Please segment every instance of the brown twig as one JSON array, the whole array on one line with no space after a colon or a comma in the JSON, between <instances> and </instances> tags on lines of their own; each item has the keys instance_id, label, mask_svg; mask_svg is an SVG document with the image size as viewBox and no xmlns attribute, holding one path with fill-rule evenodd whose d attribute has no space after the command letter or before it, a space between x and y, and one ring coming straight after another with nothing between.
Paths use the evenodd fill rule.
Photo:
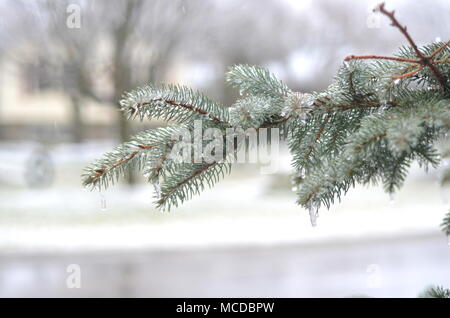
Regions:
<instances>
[{"instance_id":1,"label":"brown twig","mask_svg":"<svg viewBox=\"0 0 450 318\"><path fill-rule=\"evenodd\" d=\"M424 56L422 52L420 51L410 35L407 31L407 27L401 25L398 21L395 16L395 11L389 11L385 9L385 4L381 3L378 8L379 11L390 18L392 26L397 27L406 38L415 52L420 61L420 64L429 68L437 79L443 88L446 88L446 83L444 78L434 64L432 58L447 46L449 42L435 50L430 56Z\"/></svg>"},{"instance_id":2,"label":"brown twig","mask_svg":"<svg viewBox=\"0 0 450 318\"><path fill-rule=\"evenodd\" d=\"M392 79L397 80L397 79L401 79L409 77L415 74L421 70L422 70L424 66L422 65L420 65L420 66L412 71L410 71L410 72L399 75L392 77Z\"/></svg>"},{"instance_id":3,"label":"brown twig","mask_svg":"<svg viewBox=\"0 0 450 318\"><path fill-rule=\"evenodd\" d=\"M449 60L438 60L434 59L437 55L449 45L450 41L445 42L438 48L432 52L429 56L425 56L419 49L415 42L407 31L407 27L401 25L395 16L395 11L387 11L383 2L373 11L379 11L391 20L391 25L400 30L414 51L418 59L411 59L395 57L369 55L359 56L352 55L348 56L343 60L348 61L356 59L376 59L389 60L408 63L412 63L417 65L417 68L410 72L392 77L393 80L407 78L412 76L426 67L430 70L443 88L447 88L446 80L436 66L436 64L445 63L449 63Z\"/></svg>"},{"instance_id":4,"label":"brown twig","mask_svg":"<svg viewBox=\"0 0 450 318\"><path fill-rule=\"evenodd\" d=\"M450 44L450 41L448 41L444 43L429 56L431 58L433 58L438 54L445 48Z\"/></svg>"},{"instance_id":5,"label":"brown twig","mask_svg":"<svg viewBox=\"0 0 450 318\"><path fill-rule=\"evenodd\" d=\"M450 60L434 60L436 64L437 63L450 63Z\"/></svg>"},{"instance_id":6,"label":"brown twig","mask_svg":"<svg viewBox=\"0 0 450 318\"><path fill-rule=\"evenodd\" d=\"M425 59L425 57L421 51L418 48L416 44L408 32L406 26L402 26L396 18L395 15L395 11L389 11L385 9L385 4L383 1L378 7L374 9L374 11L378 11L387 16L391 21L391 25L399 29L400 31L405 37L415 52L417 56L421 59Z\"/></svg>"},{"instance_id":7,"label":"brown twig","mask_svg":"<svg viewBox=\"0 0 450 318\"><path fill-rule=\"evenodd\" d=\"M344 61L349 61L355 59L378 59L391 60L395 61L413 63L417 63L417 60L411 59L402 58L396 57L383 56L371 55L366 55L360 56L350 55L345 58Z\"/></svg>"}]
</instances>

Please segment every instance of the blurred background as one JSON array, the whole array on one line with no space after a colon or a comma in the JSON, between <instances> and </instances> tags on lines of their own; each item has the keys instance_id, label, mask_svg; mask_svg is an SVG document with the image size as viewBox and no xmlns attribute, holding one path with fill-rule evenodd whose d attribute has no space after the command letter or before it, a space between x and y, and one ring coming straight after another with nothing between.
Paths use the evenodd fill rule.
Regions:
<instances>
[{"instance_id":1,"label":"blurred background","mask_svg":"<svg viewBox=\"0 0 450 318\"><path fill-rule=\"evenodd\" d=\"M0 41L0 297L34 296L73 297L320 297L415 297L430 285L450 286L450 245L438 226L449 207L448 191L439 186L439 170L424 172L414 166L404 188L392 199L378 187L356 187L338 204L321 212L317 227L311 227L308 213L296 205L290 182L290 156L283 147L278 174L262 175L256 165L240 165L217 186L169 213L158 212L152 205L153 189L137 174L129 174L115 187L101 193L86 191L81 186L80 175L85 165L142 129L165 125L159 121L127 122L117 108L123 92L151 82L165 82L189 85L230 106L238 93L226 85L223 74L229 66L238 63L258 64L268 68L293 89L304 92L323 89L329 85L344 57L350 54L391 54L406 42L385 18L371 12L378 1L274 0L156 0L32 1L1 0ZM450 1L438 0L426 2L393 0L387 2L420 45L450 38Z\"/></svg>"}]
</instances>

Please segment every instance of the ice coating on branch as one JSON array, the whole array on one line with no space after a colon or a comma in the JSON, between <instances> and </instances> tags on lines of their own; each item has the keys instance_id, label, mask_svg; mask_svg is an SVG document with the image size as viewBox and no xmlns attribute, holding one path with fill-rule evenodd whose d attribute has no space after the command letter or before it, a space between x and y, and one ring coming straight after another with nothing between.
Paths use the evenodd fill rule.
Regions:
<instances>
[{"instance_id":1,"label":"ice coating on branch","mask_svg":"<svg viewBox=\"0 0 450 318\"><path fill-rule=\"evenodd\" d=\"M311 224L314 228L317 224L318 212L318 208L311 207L309 210L309 212Z\"/></svg>"},{"instance_id":2,"label":"ice coating on branch","mask_svg":"<svg viewBox=\"0 0 450 318\"><path fill-rule=\"evenodd\" d=\"M155 197L156 199L160 199L161 197L161 187L159 183L158 182L154 182L153 184L152 182L154 189Z\"/></svg>"},{"instance_id":3,"label":"ice coating on branch","mask_svg":"<svg viewBox=\"0 0 450 318\"><path fill-rule=\"evenodd\" d=\"M256 128L260 127L262 124L281 113L281 106L279 106L274 102L272 98L260 96L250 96L237 100L229 109L229 114L230 122L233 126L245 128L251 127Z\"/></svg>"},{"instance_id":4,"label":"ice coating on branch","mask_svg":"<svg viewBox=\"0 0 450 318\"><path fill-rule=\"evenodd\" d=\"M294 92L286 97L284 103L282 111L282 115L288 117L286 116L293 117L302 117L306 116L307 111L311 108L314 102L314 98L311 94L305 93Z\"/></svg>"}]
</instances>

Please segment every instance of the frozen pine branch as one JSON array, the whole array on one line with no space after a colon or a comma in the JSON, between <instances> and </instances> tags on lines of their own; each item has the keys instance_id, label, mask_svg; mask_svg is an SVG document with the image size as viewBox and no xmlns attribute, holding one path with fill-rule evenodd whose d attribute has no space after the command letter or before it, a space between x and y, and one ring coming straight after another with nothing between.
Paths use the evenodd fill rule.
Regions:
<instances>
[{"instance_id":1,"label":"frozen pine branch","mask_svg":"<svg viewBox=\"0 0 450 318\"><path fill-rule=\"evenodd\" d=\"M211 187L227 174L231 171L231 164L224 162L214 162L209 163L189 164L180 165L176 171L165 180L161 187L161 193L156 203L158 207L163 207L169 210L173 206L177 207L182 202L191 198L193 195L198 194L207 187Z\"/></svg>"},{"instance_id":2,"label":"frozen pine branch","mask_svg":"<svg viewBox=\"0 0 450 318\"><path fill-rule=\"evenodd\" d=\"M292 91L282 82L266 69L257 66L243 65L238 65L231 68L226 75L227 82L234 87L238 88L241 94L255 95L272 97L273 98L283 98L289 95Z\"/></svg>"},{"instance_id":3,"label":"frozen pine branch","mask_svg":"<svg viewBox=\"0 0 450 318\"><path fill-rule=\"evenodd\" d=\"M149 119L158 119L169 120L183 123L191 121L195 119L209 118L219 123L227 123L228 119L228 115L224 107L213 101L204 95L189 88L183 86L173 85L151 85L147 86L125 94L120 103L123 111L128 114L131 119L138 116L142 119L146 117Z\"/></svg>"},{"instance_id":4,"label":"frozen pine branch","mask_svg":"<svg viewBox=\"0 0 450 318\"><path fill-rule=\"evenodd\" d=\"M391 193L400 189L414 160L425 168L438 166L441 158L435 144L449 133L450 125L450 42L440 42L418 47L407 30L394 15L381 4L378 8L405 37L408 46L401 47L395 56L351 55L346 58L329 87L323 91L309 94L294 92L267 70L258 66L240 65L232 67L226 75L227 81L239 90L242 96L233 104L227 108L188 88L172 85L149 85L126 94L121 102L122 108L131 118L164 119L174 126L144 132L131 141L120 146L87 168L84 175L84 184L106 186L127 169L137 166L142 168L150 181L158 186L157 206L169 209L180 204L216 182L231 170L231 158L239 148L234 141L230 147L225 141L215 153L223 153L223 159L207 160L203 157L196 161L177 163L172 160L170 154L176 142L172 134L179 134L184 128L192 132L196 119L203 122L202 134L211 128L223 134L230 129L242 128L246 129L279 128L283 130L282 138L286 139L293 158L294 180L299 204L310 211L311 221L315 223L319 208L331 206L356 184L381 184L387 192ZM448 235L449 222L447 217L443 226ZM197 147L194 143L186 147Z\"/></svg>"},{"instance_id":5,"label":"frozen pine branch","mask_svg":"<svg viewBox=\"0 0 450 318\"><path fill-rule=\"evenodd\" d=\"M83 176L83 184L90 187L105 188L110 184L115 183L128 169L137 167L140 170L146 169L156 173L149 180L157 179L171 164L167 159L173 145L172 137L177 131L177 127L171 127L167 128L161 128L145 131L134 137L131 141L118 146L111 152L105 154L104 158L98 160L85 168Z\"/></svg>"}]
</instances>

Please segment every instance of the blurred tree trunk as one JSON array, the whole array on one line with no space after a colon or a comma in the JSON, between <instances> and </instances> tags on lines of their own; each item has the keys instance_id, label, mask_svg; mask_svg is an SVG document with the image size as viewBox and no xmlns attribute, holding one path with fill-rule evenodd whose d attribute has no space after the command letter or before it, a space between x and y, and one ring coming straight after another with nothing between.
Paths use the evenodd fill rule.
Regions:
<instances>
[{"instance_id":1,"label":"blurred tree trunk","mask_svg":"<svg viewBox=\"0 0 450 318\"><path fill-rule=\"evenodd\" d=\"M133 26L133 15L138 11L142 4L142 1L135 0L127 2L125 15L122 21L117 26L114 31L113 36L114 45L113 52L113 85L114 89L113 102L120 110L120 106L119 102L123 93L126 91L131 89L131 80L130 63L127 63L126 58L126 51L128 39L131 35L131 30ZM125 142L129 140L132 134L132 128L130 123L123 114L119 112L119 134L120 142ZM125 177L127 183L131 185L136 183L136 175L130 170Z\"/></svg>"},{"instance_id":2,"label":"blurred tree trunk","mask_svg":"<svg viewBox=\"0 0 450 318\"><path fill-rule=\"evenodd\" d=\"M81 100L79 96L75 95L71 95L70 98L71 105L72 111L72 141L76 143L81 143L83 139L83 124L81 114Z\"/></svg>"}]
</instances>

